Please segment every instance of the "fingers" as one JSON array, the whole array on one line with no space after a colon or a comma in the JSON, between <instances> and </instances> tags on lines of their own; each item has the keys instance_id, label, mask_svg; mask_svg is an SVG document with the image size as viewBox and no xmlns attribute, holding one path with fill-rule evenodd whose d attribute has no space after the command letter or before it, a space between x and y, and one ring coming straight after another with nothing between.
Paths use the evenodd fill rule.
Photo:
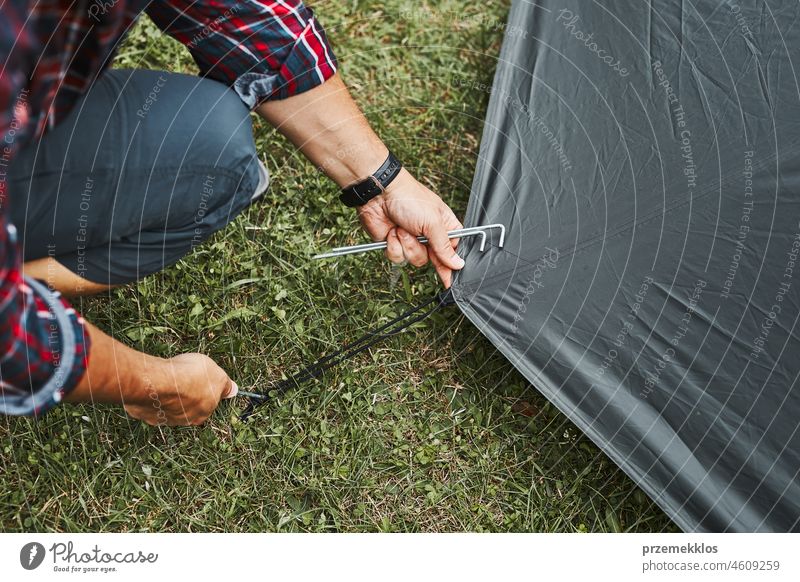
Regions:
<instances>
[{"instance_id":1,"label":"fingers","mask_svg":"<svg viewBox=\"0 0 800 582\"><path fill-rule=\"evenodd\" d=\"M403 264L407 261L418 267L425 265L429 258L445 288L450 288L452 279L452 269L442 263L435 254L427 252L426 248L407 232L400 229L392 229L387 237L387 247L386 254L390 261L396 264ZM451 253L455 253L455 241L451 241Z\"/></svg>"},{"instance_id":2,"label":"fingers","mask_svg":"<svg viewBox=\"0 0 800 582\"><path fill-rule=\"evenodd\" d=\"M442 223L434 223L429 228L429 232L425 233L429 240L428 246L431 256L439 260L443 266L452 270L460 270L465 264L463 259L455 253L454 246L448 237L447 231Z\"/></svg>"},{"instance_id":3,"label":"fingers","mask_svg":"<svg viewBox=\"0 0 800 582\"><path fill-rule=\"evenodd\" d=\"M366 231L373 240L378 241L386 239L390 230L394 227L394 223L388 219L382 206L378 204L376 199L372 199L368 204L363 206L358 209L359 220Z\"/></svg>"},{"instance_id":4,"label":"fingers","mask_svg":"<svg viewBox=\"0 0 800 582\"><path fill-rule=\"evenodd\" d=\"M226 387L221 397L223 399L228 399L233 398L239 393L239 388L237 384L231 379L229 383Z\"/></svg>"},{"instance_id":5,"label":"fingers","mask_svg":"<svg viewBox=\"0 0 800 582\"><path fill-rule=\"evenodd\" d=\"M397 228L396 232L401 244L403 255L407 261L416 267L421 267L427 264L428 260L428 252L425 246L421 243L413 236L402 228Z\"/></svg>"},{"instance_id":6,"label":"fingers","mask_svg":"<svg viewBox=\"0 0 800 582\"><path fill-rule=\"evenodd\" d=\"M166 361L164 368L165 373L154 379L151 392L144 401L126 403L125 410L134 418L155 426L182 426L203 424L212 414L222 399L232 398L239 393L238 385L228 377L227 373L212 360L201 354L180 354Z\"/></svg>"},{"instance_id":7,"label":"fingers","mask_svg":"<svg viewBox=\"0 0 800 582\"><path fill-rule=\"evenodd\" d=\"M452 210L447 206L444 221L448 231L453 230L459 230L464 228L463 224L460 222Z\"/></svg>"},{"instance_id":8,"label":"fingers","mask_svg":"<svg viewBox=\"0 0 800 582\"><path fill-rule=\"evenodd\" d=\"M387 245L386 252L387 257L393 264L403 264L405 261L402 245L398 237L396 228L392 228L389 232L386 238Z\"/></svg>"},{"instance_id":9,"label":"fingers","mask_svg":"<svg viewBox=\"0 0 800 582\"><path fill-rule=\"evenodd\" d=\"M396 264L410 263L416 267L421 267L428 263L428 253L426 247L413 236L402 228L392 228L386 239L387 244L386 255L389 260Z\"/></svg>"},{"instance_id":10,"label":"fingers","mask_svg":"<svg viewBox=\"0 0 800 582\"><path fill-rule=\"evenodd\" d=\"M216 362L206 356L199 355L199 358L202 362L204 370L204 379L207 384L207 388L209 399L213 398L213 402L203 403L197 402L195 408L195 416L199 417L201 423L207 419L221 400L235 397L239 390L238 386Z\"/></svg>"},{"instance_id":11,"label":"fingers","mask_svg":"<svg viewBox=\"0 0 800 582\"><path fill-rule=\"evenodd\" d=\"M386 255L389 260L396 264L410 263L416 267L422 267L430 260L434 267L445 288L451 287L453 265L463 266L464 262L456 253L457 239L449 239L444 231L444 249L440 245L439 254L435 253L431 247L434 239L429 237L429 248L424 245L408 232L400 228L394 228L389 231L386 239L387 243ZM448 258L449 262L442 260L442 255Z\"/></svg>"},{"instance_id":12,"label":"fingers","mask_svg":"<svg viewBox=\"0 0 800 582\"><path fill-rule=\"evenodd\" d=\"M453 212L449 210L449 218L447 221L447 231L459 230L464 228L463 224L458 220ZM456 251L461 238L454 238L450 239L450 243L453 250Z\"/></svg>"},{"instance_id":13,"label":"fingers","mask_svg":"<svg viewBox=\"0 0 800 582\"><path fill-rule=\"evenodd\" d=\"M441 263L441 262L435 255L431 254L430 259L435 269L445 288L448 289L450 288L452 280L452 270Z\"/></svg>"}]
</instances>

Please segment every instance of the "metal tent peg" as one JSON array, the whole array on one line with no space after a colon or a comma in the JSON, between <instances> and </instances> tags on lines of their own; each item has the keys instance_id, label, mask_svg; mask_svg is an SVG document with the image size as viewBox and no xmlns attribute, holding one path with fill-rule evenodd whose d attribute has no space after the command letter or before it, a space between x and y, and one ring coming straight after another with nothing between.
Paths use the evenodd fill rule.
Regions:
<instances>
[{"instance_id":1,"label":"metal tent peg","mask_svg":"<svg viewBox=\"0 0 800 582\"><path fill-rule=\"evenodd\" d=\"M505 226L501 224L490 224L453 230L448 232L448 239L459 238L464 238L472 236L481 236L479 251L484 252L487 238L487 231L493 229L500 229L500 234L497 246L501 249L504 245L505 233ZM311 259L318 259L333 258L348 255L357 254L370 251L385 249L387 245L386 241L377 242L334 248L324 253L314 255ZM429 242L426 236L418 236L417 240L421 243L425 244Z\"/></svg>"}]
</instances>

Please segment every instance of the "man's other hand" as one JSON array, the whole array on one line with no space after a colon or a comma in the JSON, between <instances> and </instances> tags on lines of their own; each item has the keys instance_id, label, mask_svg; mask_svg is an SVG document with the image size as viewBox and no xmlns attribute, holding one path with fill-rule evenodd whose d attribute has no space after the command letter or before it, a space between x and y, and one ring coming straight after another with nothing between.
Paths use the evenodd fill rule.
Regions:
<instances>
[{"instance_id":1,"label":"man's other hand","mask_svg":"<svg viewBox=\"0 0 800 582\"><path fill-rule=\"evenodd\" d=\"M465 263L456 253L458 239L448 239L447 232L463 227L451 209L434 193L419 182L404 169L383 193L359 208L359 218L364 228L373 240L387 240L386 256L394 263L408 262L417 267L424 266L430 259L446 289L451 285L452 271L461 269ZM427 237L429 242L427 246L416 240L419 235Z\"/></svg>"},{"instance_id":2,"label":"man's other hand","mask_svg":"<svg viewBox=\"0 0 800 582\"><path fill-rule=\"evenodd\" d=\"M143 401L141 396L134 402L124 401L125 409L128 414L151 425L199 425L205 422L224 398L231 398L238 393L238 387L212 359L199 353L188 353L165 360L149 360L153 365L142 371L142 377L147 398Z\"/></svg>"},{"instance_id":3,"label":"man's other hand","mask_svg":"<svg viewBox=\"0 0 800 582\"><path fill-rule=\"evenodd\" d=\"M122 404L129 415L152 425L198 425L207 420L223 398L233 398L238 392L238 387L212 359L199 353L189 353L166 359L144 354L120 343L87 322L86 329L91 338L92 349L87 371L76 387L64 397L64 401Z\"/></svg>"}]
</instances>

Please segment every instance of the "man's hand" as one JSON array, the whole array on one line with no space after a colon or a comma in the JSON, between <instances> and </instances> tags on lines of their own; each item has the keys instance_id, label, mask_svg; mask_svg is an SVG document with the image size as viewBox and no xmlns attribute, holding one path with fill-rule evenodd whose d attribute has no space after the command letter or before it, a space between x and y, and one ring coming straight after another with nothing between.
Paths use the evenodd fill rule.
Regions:
<instances>
[{"instance_id":1,"label":"man's hand","mask_svg":"<svg viewBox=\"0 0 800 582\"><path fill-rule=\"evenodd\" d=\"M230 398L238 394L238 387L219 366L206 356L196 353L184 354L168 359L159 358L138 352L114 340L87 322L87 330L91 337L92 347L88 370L79 383L65 398L66 402L121 403L132 417L156 426L199 425L206 421L223 398Z\"/></svg>"},{"instance_id":2,"label":"man's hand","mask_svg":"<svg viewBox=\"0 0 800 582\"><path fill-rule=\"evenodd\" d=\"M178 355L168 360L158 360L150 377L148 370L142 371L148 398L143 403L139 397L135 402L123 401L126 412L132 417L152 425L199 425L204 423L217 407L221 399L230 398L236 395L238 387L216 363L206 356L198 353Z\"/></svg>"},{"instance_id":3,"label":"man's hand","mask_svg":"<svg viewBox=\"0 0 800 582\"><path fill-rule=\"evenodd\" d=\"M290 140L318 167L323 170L342 188L368 177L387 159L388 149L371 128L338 74L318 87L286 99L265 101L255 109ZM387 256L394 262L406 261L421 267L430 259L446 287L450 286L452 270L463 267L463 260L454 253L458 241L447 239L447 231L461 228L461 224L450 209L439 197L417 181L404 169L384 192L359 209L361 223L374 240L388 240ZM430 242L427 248L414 239L418 235L427 236Z\"/></svg>"},{"instance_id":4,"label":"man's hand","mask_svg":"<svg viewBox=\"0 0 800 582\"><path fill-rule=\"evenodd\" d=\"M452 211L439 196L414 179L404 168L386 191L359 208L359 219L373 240L387 240L386 256L394 263L408 262L417 267L424 266L430 259L445 287L449 288L451 284L452 270L460 270L465 263L456 253L458 239L448 239L447 232L463 227ZM427 247L415 239L419 234L429 239Z\"/></svg>"}]
</instances>

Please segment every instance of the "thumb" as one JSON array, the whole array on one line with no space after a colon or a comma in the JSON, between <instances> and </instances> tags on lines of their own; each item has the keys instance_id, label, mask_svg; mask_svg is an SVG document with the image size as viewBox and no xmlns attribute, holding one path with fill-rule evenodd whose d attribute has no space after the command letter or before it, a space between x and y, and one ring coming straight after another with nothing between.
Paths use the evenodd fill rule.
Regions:
<instances>
[{"instance_id":1,"label":"thumb","mask_svg":"<svg viewBox=\"0 0 800 582\"><path fill-rule=\"evenodd\" d=\"M228 386L222 395L221 399L229 399L234 397L239 393L239 388L237 384L231 379Z\"/></svg>"},{"instance_id":2,"label":"thumb","mask_svg":"<svg viewBox=\"0 0 800 582\"><path fill-rule=\"evenodd\" d=\"M358 215L364 229L374 241L382 241L386 239L390 230L395 226L393 222L389 220L382 205L370 202L368 204L358 208Z\"/></svg>"},{"instance_id":3,"label":"thumb","mask_svg":"<svg viewBox=\"0 0 800 582\"><path fill-rule=\"evenodd\" d=\"M429 241L429 249L444 265L453 270L459 270L464 267L465 262L462 258L458 256L454 249L443 225L440 223L430 227L429 231L426 235Z\"/></svg>"}]
</instances>

